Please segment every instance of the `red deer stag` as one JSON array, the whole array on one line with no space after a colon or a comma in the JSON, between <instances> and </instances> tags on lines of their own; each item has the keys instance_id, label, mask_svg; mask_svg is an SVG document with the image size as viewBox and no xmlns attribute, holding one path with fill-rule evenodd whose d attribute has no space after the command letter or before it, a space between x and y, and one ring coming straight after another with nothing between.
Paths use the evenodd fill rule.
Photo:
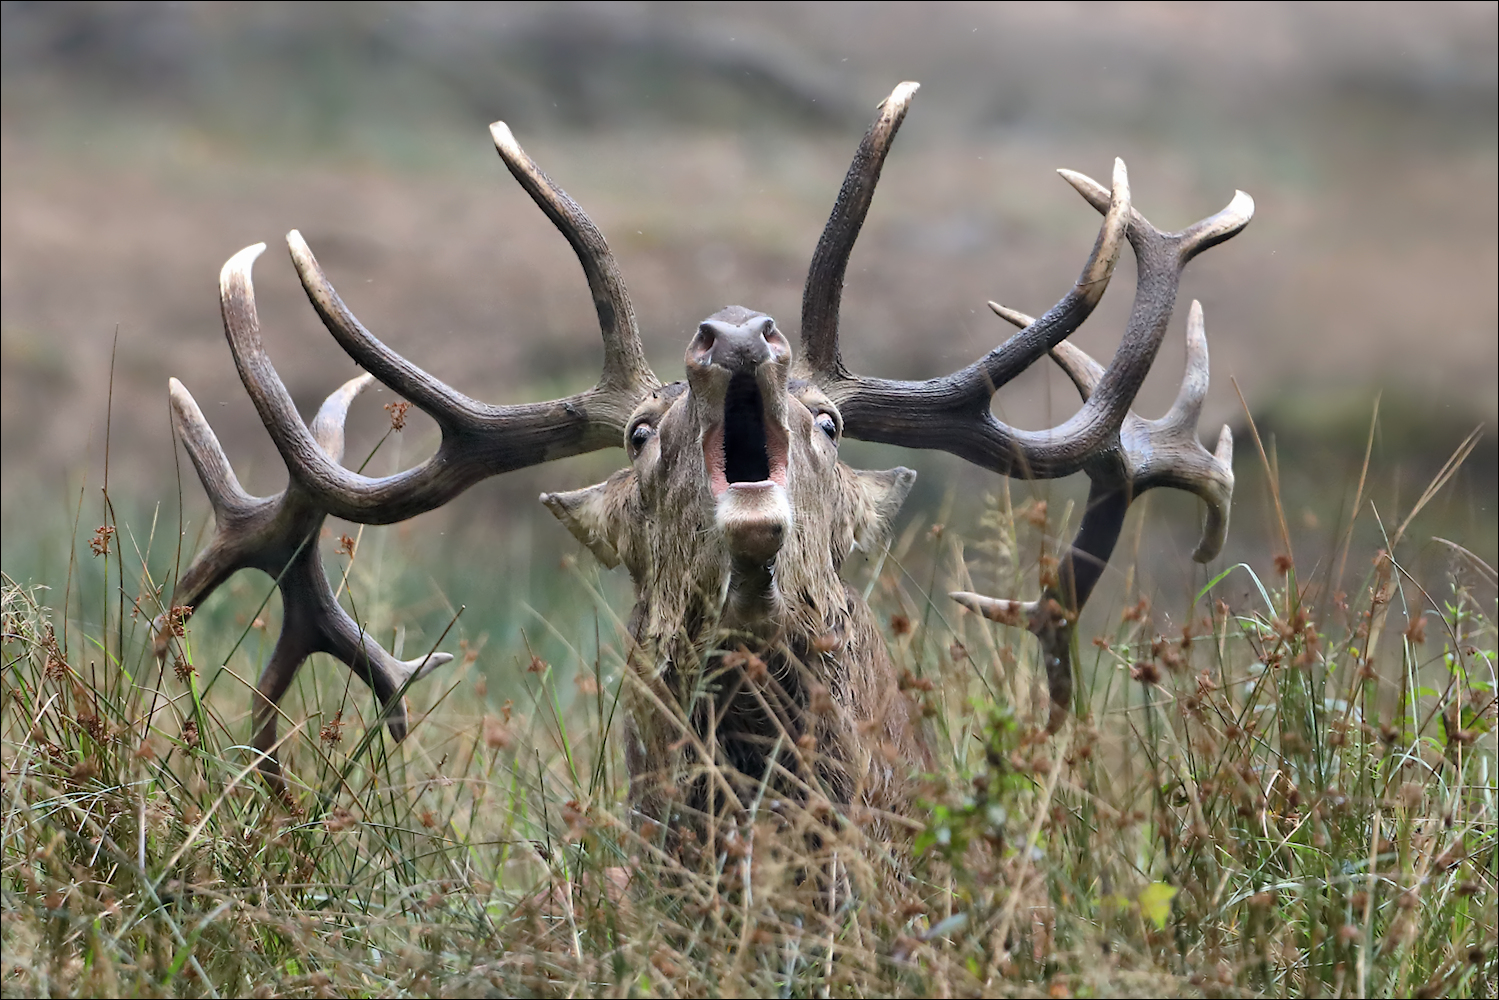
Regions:
<instances>
[{"instance_id":1,"label":"red deer stag","mask_svg":"<svg viewBox=\"0 0 1499 1000\"><path fill-rule=\"evenodd\" d=\"M261 342L251 278L262 244L235 254L221 273L222 314L238 373L289 470L289 485L277 498L254 498L243 492L203 415L180 382L170 382L176 425L215 507L216 533L181 578L158 628L158 652L165 657L176 625L233 571L253 566L276 578L283 594L284 625L255 697L255 742L274 781L278 703L303 659L319 650L340 659L372 688L396 740L407 728L401 695L408 684L451 658L444 653L402 663L383 651L338 605L323 573L316 539L325 516L384 525L436 508L487 476L621 444L631 464L599 485L540 498L605 565L627 567L636 593L624 697L632 801L645 816L726 807L764 779L789 793L899 809L904 769L928 759L870 610L838 575L852 547L877 545L915 478L911 470L857 471L837 459L842 437L947 451L999 474L1047 479L1085 471L1092 485L1078 533L1038 602L1024 604L961 593L953 597L994 620L1027 627L1040 636L1053 704L1051 728L1062 724L1071 693L1070 630L1114 548L1127 506L1142 491L1165 484L1199 494L1208 509L1197 560L1212 559L1224 541L1232 489L1231 438L1225 427L1214 454L1200 445L1195 426L1209 376L1201 310L1194 302L1187 324L1187 371L1175 406L1161 420L1142 420L1129 409L1163 341L1184 264L1247 225L1254 203L1241 191L1224 210L1178 233L1161 233L1132 207L1124 165L1116 160L1111 188L1067 170L1062 175L1105 219L1075 287L1039 320L990 304L1021 331L961 371L922 382L891 381L848 372L839 351L839 310L846 268L888 151L917 85L904 82L883 103L855 156L812 260L804 290L799 359L771 316L732 306L703 321L686 347L686 380L663 386L645 362L633 307L606 241L584 212L532 162L502 122L490 130L504 164L571 244L586 274L604 339L603 373L595 387L570 397L526 405L490 406L466 397L384 346L347 309L298 233L288 234L291 256L313 307L338 343L368 372L331 395L309 427L298 415ZM339 464L348 402L375 378L434 418L443 436L433 457L397 475L370 479ZM991 415L994 392L1048 352L1076 383L1084 405L1062 425L1038 433L1009 427ZM1137 292L1122 342L1107 370L1066 341L1100 301L1125 240L1138 260Z\"/></svg>"}]
</instances>

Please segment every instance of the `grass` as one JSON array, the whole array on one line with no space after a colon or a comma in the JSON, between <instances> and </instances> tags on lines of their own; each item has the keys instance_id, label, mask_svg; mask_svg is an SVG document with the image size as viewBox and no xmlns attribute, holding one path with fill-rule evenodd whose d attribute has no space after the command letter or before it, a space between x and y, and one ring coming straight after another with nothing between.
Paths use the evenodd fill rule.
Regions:
<instances>
[{"instance_id":1,"label":"grass","mask_svg":"<svg viewBox=\"0 0 1499 1000\"><path fill-rule=\"evenodd\" d=\"M146 627L180 554L157 523L80 532L61 588L4 579L1 991L7 996L892 995L1496 995L1496 649L1493 569L1456 546L1446 578L1418 583L1401 569L1412 512L1377 552L1334 551L1314 573L1298 574L1287 537L1271 579L1242 564L1218 572L1189 607L1162 611L1136 590L1122 545L1126 602L1090 612L1075 719L1055 737L1044 736L1045 694L1032 639L959 612L941 594L961 587L1023 597L1037 561L1069 528L1034 500L1016 504L1006 486L971 533L913 523L886 553L852 572L886 626L905 691L929 724L938 770L910 776L920 804L910 816L876 824L856 809L759 797L745 813L668 854L662 829L630 819L616 705L624 674L619 590L581 562L565 569L571 612L514 616L528 626L471 635L446 596L408 589L428 576L421 559L380 536L326 562L373 633L427 649L456 618L458 662L411 691L414 730L400 746L372 724L376 706L338 664L308 664L287 702L280 755L295 795L281 800L254 773L247 688L269 653L277 609L267 579L242 575L239 590L193 617L170 670L150 657Z\"/></svg>"}]
</instances>

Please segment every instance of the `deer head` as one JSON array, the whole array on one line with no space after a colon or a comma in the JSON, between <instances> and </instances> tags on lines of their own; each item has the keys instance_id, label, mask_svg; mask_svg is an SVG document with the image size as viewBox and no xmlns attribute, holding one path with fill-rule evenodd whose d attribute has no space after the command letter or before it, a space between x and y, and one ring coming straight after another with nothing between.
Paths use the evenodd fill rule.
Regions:
<instances>
[{"instance_id":1,"label":"deer head","mask_svg":"<svg viewBox=\"0 0 1499 1000\"><path fill-rule=\"evenodd\" d=\"M906 468L874 473L853 470L837 461L842 415L815 383L790 377L792 349L772 318L734 305L703 321L686 349L686 380L652 392L631 415L624 435L631 466L599 485L569 493L543 495L542 500L607 566L626 565L650 623L646 632L663 638L681 631L686 621L714 621L722 628L771 639L791 624L815 635L825 609L844 602L837 570L853 547L879 538L915 478Z\"/></svg>"},{"instance_id":2,"label":"deer head","mask_svg":"<svg viewBox=\"0 0 1499 1000\"><path fill-rule=\"evenodd\" d=\"M1188 368L1176 406L1158 421L1140 419L1129 410L1164 338L1182 268L1195 254L1238 233L1250 220L1254 203L1240 191L1226 209L1178 233L1161 233L1132 208L1125 166L1117 160L1110 188L1067 170L1062 174L1104 218L1092 252L1072 289L1039 319L990 303L1021 330L974 363L943 378L906 383L852 374L840 359L838 317L844 274L885 158L917 86L906 82L889 95L859 147L810 266L803 298L800 359L772 317L735 305L704 319L686 346L685 380L663 386L645 362L633 309L606 241L581 209L535 166L502 122L490 129L505 165L573 246L589 284L604 340L603 374L593 389L552 402L494 407L469 399L381 344L349 311L296 231L287 236L292 260L323 324L367 374L332 396L310 428L297 414L261 343L250 272L263 244L231 257L220 277L226 335L245 387L289 469L290 485L278 498L251 498L240 489L211 431L185 389L172 380L175 422L216 508L215 537L183 575L158 626L158 653L167 656L173 628L231 572L251 565L277 577L285 595L286 625L258 687L256 744L273 776L277 702L309 652L330 651L373 686L397 739L405 732L400 693L447 655L403 664L369 641L333 598L317 558L316 532L326 514L371 524L396 522L441 505L484 477L570 455L623 444L631 464L598 486L541 496L551 511L607 566L624 565L635 585L625 744L635 799L648 813L733 802L743 790L727 772L758 780L774 772L790 792L899 804L897 762L924 758L922 735L907 717L873 616L838 576L852 547L877 545L915 477L909 470L856 471L837 460L844 436L948 452L1000 474L1046 479L1084 471L1093 484L1078 534L1039 601L1023 603L959 593L956 600L996 620L1028 627L1040 637L1053 701L1051 729L1063 724L1071 689L1070 630L1112 552L1128 503L1143 490L1166 484L1198 493L1208 509L1198 560L1212 559L1223 543L1233 483L1228 429L1212 454L1198 442L1195 423L1208 380L1201 310L1194 302L1187 328ZM367 478L338 464L347 402L374 377L430 415L442 430L442 444L427 462L389 477ZM1070 375L1084 399L1076 415L1048 431L1026 432L996 421L989 406L996 390L1048 353ZM1126 241L1139 263L1136 298L1119 350L1106 370L1066 341L1099 302Z\"/></svg>"}]
</instances>

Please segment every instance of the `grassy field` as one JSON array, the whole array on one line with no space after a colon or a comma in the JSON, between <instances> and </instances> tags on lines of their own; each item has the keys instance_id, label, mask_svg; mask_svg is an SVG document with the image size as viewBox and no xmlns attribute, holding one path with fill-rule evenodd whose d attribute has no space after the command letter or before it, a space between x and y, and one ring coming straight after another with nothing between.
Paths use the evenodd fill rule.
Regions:
<instances>
[{"instance_id":1,"label":"grassy field","mask_svg":"<svg viewBox=\"0 0 1499 1000\"><path fill-rule=\"evenodd\" d=\"M1496 690L1499 136L1492 4L897 5L745 4L0 4L0 539L5 578L0 703L0 996L910 995L1499 996ZM163 384L173 374L192 387L250 490L279 490L285 473L225 353L212 275L242 245L273 244L256 276L269 351L304 409L352 373L276 249L278 233L303 230L354 309L386 342L475 398L512 403L581 391L598 371L594 311L568 245L502 171L483 126L501 117L610 236L659 374L676 378L687 331L729 301L763 308L792 329L809 256L874 102L905 79L923 81L850 268L843 317L850 365L869 374L916 379L953 371L1008 335L986 300L1038 312L1068 289L1098 224L1052 168L1104 172L1123 155L1142 211L1168 229L1206 215L1242 187L1259 205L1251 231L1193 264L1180 291L1206 307L1215 379L1202 430L1230 422L1240 446L1232 533L1219 563L1191 564L1199 501L1164 489L1140 499L1079 628L1075 717L1052 737L1035 641L957 609L949 589L1033 598L1040 564L1075 529L1082 480L1008 484L949 455L847 442L849 464L921 472L889 549L845 570L869 598L935 751L936 772L909 774L917 805L901 818L767 795L681 851L630 814L619 734L630 582L600 569L535 498L602 479L621 463L610 451L510 473L399 527L334 524L317 541L346 608L403 658L439 647L457 659L408 692L412 734L393 744L367 689L336 661L314 656L281 706L286 799L255 773L249 693L276 640L282 611L271 579L241 573L196 610L165 665L152 658L147 625L208 533L207 506L170 434ZM393 471L430 452L437 429L423 414L392 438L375 388L351 411L349 451ZM1007 386L995 414L1016 427L1053 427L1076 407L1066 377L1042 364ZM1076 344L1108 359L1127 320L1135 270L1125 265ZM1135 407L1159 415L1176 395L1182 347L1173 331Z\"/></svg>"},{"instance_id":2,"label":"grassy field","mask_svg":"<svg viewBox=\"0 0 1499 1000\"><path fill-rule=\"evenodd\" d=\"M399 746L372 723L378 710L338 663L311 661L286 701L280 756L294 791L282 800L257 775L249 741L249 688L275 637L278 611L271 580L246 574L194 616L167 665L150 657L147 623L192 547L172 523L80 514L69 560L43 579L4 580L2 989L5 996L945 995L1495 996L1496 986L1495 570L1454 544L1443 570L1418 581L1404 567L1441 478L1396 523L1380 523L1359 482L1351 506L1386 542L1378 551L1347 544L1299 572L1285 533L1273 579L1242 565L1217 567L1190 605L1142 591L1126 540L1116 557L1121 596L1089 613L1075 718L1054 738L1041 733L1046 698L1031 639L961 612L941 595L961 587L1026 597L1038 558L1070 534L1071 508L1002 489L969 526L912 520L887 552L850 571L882 620L908 696L929 724L938 770L911 774L920 807L878 824L855 808L766 797L678 853L663 851L663 830L631 820L615 707L623 684L625 588L584 560L512 550L443 592L430 554L397 529L362 534L352 556L324 552L352 613L409 657L437 645L460 654L453 665L409 691L414 730Z\"/></svg>"}]
</instances>

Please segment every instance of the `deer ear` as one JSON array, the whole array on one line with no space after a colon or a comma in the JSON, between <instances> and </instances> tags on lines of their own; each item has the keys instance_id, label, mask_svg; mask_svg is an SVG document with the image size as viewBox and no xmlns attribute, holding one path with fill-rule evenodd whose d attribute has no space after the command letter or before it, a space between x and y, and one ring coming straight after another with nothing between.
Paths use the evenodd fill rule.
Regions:
<instances>
[{"instance_id":1,"label":"deer ear","mask_svg":"<svg viewBox=\"0 0 1499 1000\"><path fill-rule=\"evenodd\" d=\"M916 479L915 471L902 467L881 471L850 470L855 489L856 505L853 515L853 545L865 551L873 550L887 537L894 519Z\"/></svg>"},{"instance_id":2,"label":"deer ear","mask_svg":"<svg viewBox=\"0 0 1499 1000\"><path fill-rule=\"evenodd\" d=\"M540 499L577 539L587 546L605 566L612 569L620 565L621 557L618 549L619 529L623 515L621 499L624 493L623 480L629 476L627 470L597 485L574 491L542 494Z\"/></svg>"}]
</instances>

